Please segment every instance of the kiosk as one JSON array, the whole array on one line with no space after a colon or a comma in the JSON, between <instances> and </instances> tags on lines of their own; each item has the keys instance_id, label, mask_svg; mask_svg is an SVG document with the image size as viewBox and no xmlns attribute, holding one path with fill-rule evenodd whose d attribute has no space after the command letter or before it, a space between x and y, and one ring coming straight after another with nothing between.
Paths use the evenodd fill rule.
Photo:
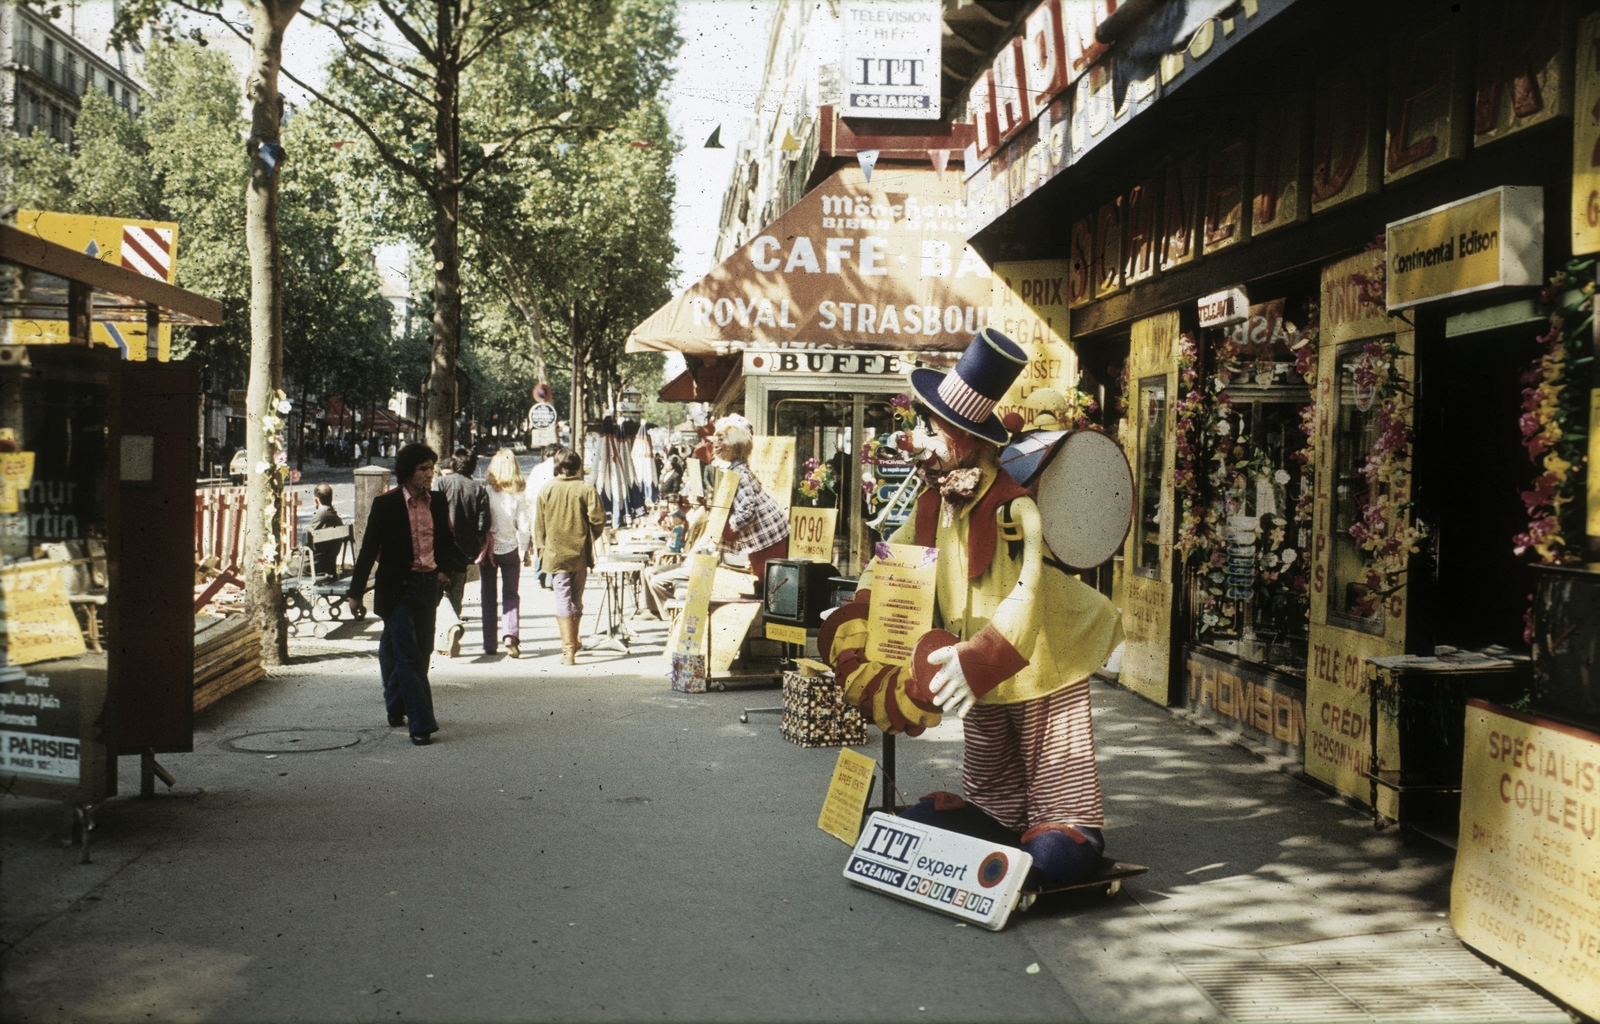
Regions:
<instances>
[{"instance_id":1,"label":"kiosk","mask_svg":"<svg viewBox=\"0 0 1600 1024\"><path fill-rule=\"evenodd\" d=\"M94 807L117 793L117 757L136 754L142 757L142 794L153 795L156 775L173 785L154 755L193 749L192 505L199 400L195 370L187 364L121 360L113 349L90 346L91 327L97 319L200 325L221 323L220 303L0 224L0 340L11 341L19 321L66 320L71 341L64 345L0 344L0 592L4 604L0 672L0 785L10 793L65 801L73 808L85 863Z\"/></svg>"}]
</instances>

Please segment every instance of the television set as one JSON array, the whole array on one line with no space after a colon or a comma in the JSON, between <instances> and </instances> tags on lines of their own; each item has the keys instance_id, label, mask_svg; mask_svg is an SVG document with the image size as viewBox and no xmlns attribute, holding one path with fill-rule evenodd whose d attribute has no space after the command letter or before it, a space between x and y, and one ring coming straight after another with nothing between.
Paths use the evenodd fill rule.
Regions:
<instances>
[{"instance_id":1,"label":"television set","mask_svg":"<svg viewBox=\"0 0 1600 1024\"><path fill-rule=\"evenodd\" d=\"M766 621L807 629L820 627L821 615L831 604L837 568L830 564L800 559L771 559L766 564L763 585L763 614Z\"/></svg>"}]
</instances>

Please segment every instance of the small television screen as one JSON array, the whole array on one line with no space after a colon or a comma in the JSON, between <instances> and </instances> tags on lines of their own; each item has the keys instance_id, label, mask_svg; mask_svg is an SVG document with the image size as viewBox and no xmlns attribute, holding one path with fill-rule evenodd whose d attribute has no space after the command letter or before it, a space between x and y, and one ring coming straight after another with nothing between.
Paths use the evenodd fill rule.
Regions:
<instances>
[{"instance_id":1,"label":"small television screen","mask_svg":"<svg viewBox=\"0 0 1600 1024\"><path fill-rule=\"evenodd\" d=\"M802 585L799 566L793 563L771 562L767 568L765 587L765 610L769 617L780 619L800 619L800 593Z\"/></svg>"},{"instance_id":2,"label":"small television screen","mask_svg":"<svg viewBox=\"0 0 1600 1024\"><path fill-rule=\"evenodd\" d=\"M832 578L837 575L837 569L830 564L805 560L774 559L767 562L763 584L763 610L765 619L779 623L808 629L820 626L822 612L830 605L833 589Z\"/></svg>"}]
</instances>

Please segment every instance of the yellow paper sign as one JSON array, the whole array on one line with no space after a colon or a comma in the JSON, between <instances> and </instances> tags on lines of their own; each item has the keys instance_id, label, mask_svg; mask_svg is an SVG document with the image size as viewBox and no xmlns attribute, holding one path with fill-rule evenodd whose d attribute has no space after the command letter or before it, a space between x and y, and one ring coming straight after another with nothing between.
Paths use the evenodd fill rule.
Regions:
<instances>
[{"instance_id":1,"label":"yellow paper sign","mask_svg":"<svg viewBox=\"0 0 1600 1024\"><path fill-rule=\"evenodd\" d=\"M686 656L703 653L712 589L720 556L713 552L689 555L690 573L687 583L688 593L683 611L678 618L668 639L667 651ZM738 479L734 473L723 472L711 503L705 528L701 536L701 545L712 546L721 537L730 514Z\"/></svg>"},{"instance_id":2,"label":"yellow paper sign","mask_svg":"<svg viewBox=\"0 0 1600 1024\"><path fill-rule=\"evenodd\" d=\"M866 660L909 667L916 642L932 628L938 548L880 543L877 547L868 617Z\"/></svg>"},{"instance_id":3,"label":"yellow paper sign","mask_svg":"<svg viewBox=\"0 0 1600 1024\"><path fill-rule=\"evenodd\" d=\"M763 487L786 512L790 508L794 478L794 471L796 452L796 439L792 437L757 436L753 438L752 451L748 461L751 470Z\"/></svg>"},{"instance_id":4,"label":"yellow paper sign","mask_svg":"<svg viewBox=\"0 0 1600 1024\"><path fill-rule=\"evenodd\" d=\"M863 814L869 797L876 764L872 758L847 749L841 749L818 822L819 828L853 847L859 836Z\"/></svg>"},{"instance_id":5,"label":"yellow paper sign","mask_svg":"<svg viewBox=\"0 0 1600 1024\"><path fill-rule=\"evenodd\" d=\"M1071 270L1068 260L996 263L992 283L991 324L1020 345L1029 356L1028 363L993 411L1001 418L1014 411L1023 417L1024 429L1031 429L1038 409L1024 404L1033 392L1046 387L1064 395L1078 384L1077 358L1067 340L1069 314L1065 296L1065 282Z\"/></svg>"},{"instance_id":6,"label":"yellow paper sign","mask_svg":"<svg viewBox=\"0 0 1600 1024\"><path fill-rule=\"evenodd\" d=\"M1589 1016L1600 1014L1600 791L1600 736L1474 701L1466 709L1464 772L1458 850L1452 885L1451 924L1463 941L1535 982Z\"/></svg>"},{"instance_id":7,"label":"yellow paper sign","mask_svg":"<svg viewBox=\"0 0 1600 1024\"><path fill-rule=\"evenodd\" d=\"M35 454L31 452L0 454L0 513L14 513L18 511L20 494L31 488Z\"/></svg>"},{"instance_id":8,"label":"yellow paper sign","mask_svg":"<svg viewBox=\"0 0 1600 1024\"><path fill-rule=\"evenodd\" d=\"M1600 251L1600 14L1590 14L1579 21L1575 51L1576 56L1573 163L1571 218L1572 253L1576 256Z\"/></svg>"},{"instance_id":9,"label":"yellow paper sign","mask_svg":"<svg viewBox=\"0 0 1600 1024\"><path fill-rule=\"evenodd\" d=\"M807 642L807 632L804 628L780 623L768 622L765 626L765 634L767 639L780 642L803 645Z\"/></svg>"},{"instance_id":10,"label":"yellow paper sign","mask_svg":"<svg viewBox=\"0 0 1600 1024\"><path fill-rule=\"evenodd\" d=\"M1587 476L1587 534L1600 537L1600 472L1589 472ZM1600 389L1592 389L1588 449L1590 467L1600 466L1600 422ZM1599 303L1596 311L1600 311Z\"/></svg>"},{"instance_id":11,"label":"yellow paper sign","mask_svg":"<svg viewBox=\"0 0 1600 1024\"><path fill-rule=\"evenodd\" d=\"M9 567L0 574L0 593L5 603L3 619L6 633L7 656L12 665L22 665L85 654L86 647L76 616L69 603L62 575L62 563L32 563L25 568Z\"/></svg>"},{"instance_id":12,"label":"yellow paper sign","mask_svg":"<svg viewBox=\"0 0 1600 1024\"><path fill-rule=\"evenodd\" d=\"M832 563L837 510L829 508L795 508L790 511L790 534L787 558L802 559L826 563Z\"/></svg>"}]
</instances>

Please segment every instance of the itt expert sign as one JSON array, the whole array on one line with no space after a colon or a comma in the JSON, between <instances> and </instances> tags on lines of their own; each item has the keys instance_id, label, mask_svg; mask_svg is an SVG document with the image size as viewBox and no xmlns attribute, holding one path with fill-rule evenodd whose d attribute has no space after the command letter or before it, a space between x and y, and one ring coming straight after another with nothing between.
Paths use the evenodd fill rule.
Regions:
<instances>
[{"instance_id":1,"label":"itt expert sign","mask_svg":"<svg viewBox=\"0 0 1600 1024\"><path fill-rule=\"evenodd\" d=\"M843 876L850 882L996 931L1002 930L1018 901L1022 884L1032 865L1031 855L1019 849L1003 846L879 812L870 816L849 857Z\"/></svg>"},{"instance_id":2,"label":"itt expert sign","mask_svg":"<svg viewBox=\"0 0 1600 1024\"><path fill-rule=\"evenodd\" d=\"M1428 302L1501 287L1542 284L1543 278L1542 254L1544 230L1543 188L1536 186L1503 186L1388 224L1386 231L1386 298L1388 310L1404 309Z\"/></svg>"}]
</instances>

